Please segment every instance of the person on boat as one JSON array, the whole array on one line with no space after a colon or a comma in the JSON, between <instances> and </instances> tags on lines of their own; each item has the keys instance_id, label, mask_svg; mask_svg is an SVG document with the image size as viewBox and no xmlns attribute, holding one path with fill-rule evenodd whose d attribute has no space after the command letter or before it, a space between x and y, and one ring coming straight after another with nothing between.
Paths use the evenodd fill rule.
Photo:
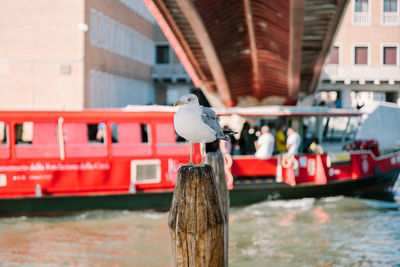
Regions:
<instances>
[{"instance_id":1,"label":"person on boat","mask_svg":"<svg viewBox=\"0 0 400 267\"><path fill-rule=\"evenodd\" d=\"M288 150L288 153L294 155L298 154L298 151L300 146L301 138L300 140L300 135L291 127L289 127L287 131L288 136L286 146Z\"/></svg>"},{"instance_id":2,"label":"person on boat","mask_svg":"<svg viewBox=\"0 0 400 267\"><path fill-rule=\"evenodd\" d=\"M274 146L275 140L274 136L270 133L270 130L268 126L264 125L261 129L261 134L258 139L258 140L254 142L254 143L256 150L255 156L260 159L267 159L271 157L273 153Z\"/></svg>"},{"instance_id":3,"label":"person on boat","mask_svg":"<svg viewBox=\"0 0 400 267\"><path fill-rule=\"evenodd\" d=\"M257 141L258 138L256 134L258 132L258 128L257 126L253 126L255 127L249 129L248 134L247 136L245 146L246 144L246 149L247 155L254 155L256 151L256 149L254 145L255 141Z\"/></svg>"},{"instance_id":4,"label":"person on boat","mask_svg":"<svg viewBox=\"0 0 400 267\"><path fill-rule=\"evenodd\" d=\"M269 132L274 136L276 135L275 123L273 122L268 122L267 126L268 126L270 130Z\"/></svg>"},{"instance_id":5,"label":"person on boat","mask_svg":"<svg viewBox=\"0 0 400 267\"><path fill-rule=\"evenodd\" d=\"M275 140L276 152L279 154L285 152L286 150L286 137L284 131L285 126L284 123L281 123L279 128L277 132L276 131Z\"/></svg>"},{"instance_id":6,"label":"person on boat","mask_svg":"<svg viewBox=\"0 0 400 267\"><path fill-rule=\"evenodd\" d=\"M106 131L106 127L104 123L98 123L100 124L96 125L97 130L96 135L96 140L101 143L104 143Z\"/></svg>"},{"instance_id":7,"label":"person on boat","mask_svg":"<svg viewBox=\"0 0 400 267\"><path fill-rule=\"evenodd\" d=\"M251 125L247 122L246 121L243 125L240 135L240 137L238 143L238 144L240 148L240 154L243 155L247 155L247 147L246 142L248 138L250 126Z\"/></svg>"},{"instance_id":8,"label":"person on boat","mask_svg":"<svg viewBox=\"0 0 400 267\"><path fill-rule=\"evenodd\" d=\"M308 149L308 152L312 154L324 154L324 151L321 145L319 145L319 141L318 138L313 138L310 145Z\"/></svg>"}]
</instances>

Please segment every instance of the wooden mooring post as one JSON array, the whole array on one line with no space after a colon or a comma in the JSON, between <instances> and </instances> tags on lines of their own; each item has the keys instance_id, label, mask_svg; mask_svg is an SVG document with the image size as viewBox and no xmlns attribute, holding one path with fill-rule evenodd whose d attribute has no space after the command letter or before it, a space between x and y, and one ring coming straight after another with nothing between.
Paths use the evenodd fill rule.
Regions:
<instances>
[{"instance_id":1,"label":"wooden mooring post","mask_svg":"<svg viewBox=\"0 0 400 267\"><path fill-rule=\"evenodd\" d=\"M173 266L227 266L228 262L227 251L227 214L223 207L213 170L211 166L207 164L203 167L197 166L183 166L179 169L174 193L168 220L168 223L172 246L172 258Z\"/></svg>"},{"instance_id":2,"label":"wooden mooring post","mask_svg":"<svg viewBox=\"0 0 400 267\"><path fill-rule=\"evenodd\" d=\"M229 194L226 177L225 172L225 167L224 158L221 152L211 152L206 154L205 162L212 166L215 176L216 185L219 197L221 201L223 214L225 218L225 226L224 230L225 230L224 238L225 238L224 242L225 258L226 266L228 266L228 261L229 239L229 206L230 208Z\"/></svg>"}]
</instances>

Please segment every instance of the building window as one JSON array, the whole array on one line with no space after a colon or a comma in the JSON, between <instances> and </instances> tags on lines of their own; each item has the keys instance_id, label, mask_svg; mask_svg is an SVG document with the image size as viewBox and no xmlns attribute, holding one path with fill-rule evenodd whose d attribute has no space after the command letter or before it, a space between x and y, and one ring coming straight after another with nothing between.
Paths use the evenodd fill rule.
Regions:
<instances>
[{"instance_id":1,"label":"building window","mask_svg":"<svg viewBox=\"0 0 400 267\"><path fill-rule=\"evenodd\" d=\"M384 47L383 50L383 65L397 65L397 47Z\"/></svg>"},{"instance_id":2,"label":"building window","mask_svg":"<svg viewBox=\"0 0 400 267\"><path fill-rule=\"evenodd\" d=\"M368 0L355 0L355 12L368 12Z\"/></svg>"},{"instance_id":3,"label":"building window","mask_svg":"<svg viewBox=\"0 0 400 267\"><path fill-rule=\"evenodd\" d=\"M330 64L339 64L339 47L335 46L332 50L330 54L329 63Z\"/></svg>"},{"instance_id":4,"label":"building window","mask_svg":"<svg viewBox=\"0 0 400 267\"><path fill-rule=\"evenodd\" d=\"M384 0L384 12L397 12L397 0Z\"/></svg>"},{"instance_id":5,"label":"building window","mask_svg":"<svg viewBox=\"0 0 400 267\"><path fill-rule=\"evenodd\" d=\"M354 54L355 52L354 63L356 65L368 65L368 47L355 47Z\"/></svg>"},{"instance_id":6,"label":"building window","mask_svg":"<svg viewBox=\"0 0 400 267\"><path fill-rule=\"evenodd\" d=\"M373 92L373 99L376 101L380 101L385 102L386 100L386 93L384 92Z\"/></svg>"},{"instance_id":7,"label":"building window","mask_svg":"<svg viewBox=\"0 0 400 267\"><path fill-rule=\"evenodd\" d=\"M104 35L104 17L100 15L98 17L97 37L98 39L96 43L101 47L105 44L103 43Z\"/></svg>"},{"instance_id":8,"label":"building window","mask_svg":"<svg viewBox=\"0 0 400 267\"><path fill-rule=\"evenodd\" d=\"M369 25L370 21L369 8L369 1L367 0L355 0L354 4L353 23L356 25Z\"/></svg>"},{"instance_id":9,"label":"building window","mask_svg":"<svg viewBox=\"0 0 400 267\"><path fill-rule=\"evenodd\" d=\"M90 27L90 36L91 44L110 51L117 54L121 55L148 65L153 65L154 61L154 50L153 41L146 36L136 31L93 9L91 10Z\"/></svg>"},{"instance_id":10,"label":"building window","mask_svg":"<svg viewBox=\"0 0 400 267\"><path fill-rule=\"evenodd\" d=\"M97 15L95 10L93 9L91 9L90 20L90 34L91 44L96 44L97 36L96 37L97 25Z\"/></svg>"},{"instance_id":11,"label":"building window","mask_svg":"<svg viewBox=\"0 0 400 267\"><path fill-rule=\"evenodd\" d=\"M170 54L169 49L169 45L164 45L164 44L162 45L156 45L156 64L166 64L170 63L170 59L169 56Z\"/></svg>"},{"instance_id":12,"label":"building window","mask_svg":"<svg viewBox=\"0 0 400 267\"><path fill-rule=\"evenodd\" d=\"M132 104L141 104L143 105L154 102L151 95L153 88L149 87L148 82L134 79L133 78L95 70L90 70L90 102L90 108L99 108L122 107Z\"/></svg>"},{"instance_id":13,"label":"building window","mask_svg":"<svg viewBox=\"0 0 400 267\"><path fill-rule=\"evenodd\" d=\"M147 7L142 0L128 0L130 1L124 0L119 0L122 4L126 6L133 11L145 19L154 24L157 24L154 18L150 12Z\"/></svg>"},{"instance_id":14,"label":"building window","mask_svg":"<svg viewBox=\"0 0 400 267\"><path fill-rule=\"evenodd\" d=\"M400 14L398 12L398 0L383 0L383 6L382 23L385 25L397 25L399 22L399 18Z\"/></svg>"}]
</instances>

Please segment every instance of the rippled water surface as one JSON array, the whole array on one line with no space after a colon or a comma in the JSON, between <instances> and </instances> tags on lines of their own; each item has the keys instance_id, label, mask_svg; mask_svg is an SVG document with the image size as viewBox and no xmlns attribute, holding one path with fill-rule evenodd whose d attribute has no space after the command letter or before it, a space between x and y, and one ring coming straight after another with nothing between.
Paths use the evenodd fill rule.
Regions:
<instances>
[{"instance_id":1,"label":"rippled water surface","mask_svg":"<svg viewBox=\"0 0 400 267\"><path fill-rule=\"evenodd\" d=\"M398 183L395 189L396 202L389 202L339 197L327 198L318 200L310 199L265 202L245 207L230 209L230 227L229 258L230 266L400 266L400 187ZM95 211L54 218L31 218L21 217L0 219L0 266L170 266L171 258L170 244L167 226L168 213L121 211Z\"/></svg>"}]
</instances>

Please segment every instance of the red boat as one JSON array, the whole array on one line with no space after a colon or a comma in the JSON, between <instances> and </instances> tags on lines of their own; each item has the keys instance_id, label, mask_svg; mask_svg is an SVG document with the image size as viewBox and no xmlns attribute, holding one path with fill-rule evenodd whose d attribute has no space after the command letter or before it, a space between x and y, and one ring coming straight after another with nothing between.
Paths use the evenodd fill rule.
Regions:
<instances>
[{"instance_id":1,"label":"red boat","mask_svg":"<svg viewBox=\"0 0 400 267\"><path fill-rule=\"evenodd\" d=\"M55 214L93 209L169 209L177 172L180 166L189 161L190 145L177 137L173 125L173 116L176 111L174 107L150 106L134 106L120 110L60 111L0 111L0 215L5 216L24 214ZM400 173L400 151L395 151L379 156L376 144L370 147L358 143L358 147L347 147L358 150L332 152L322 155L300 154L288 160L280 155L276 155L266 160L257 159L251 155L226 156L226 171L230 192L231 205L242 205L265 200L342 195L354 196L390 190ZM268 109L230 109L219 112L222 120L231 123L239 118L256 124L278 121L293 125L297 123L304 141L313 127L320 132L321 138L340 145L350 142L352 120L360 117L361 113L355 111L320 108L305 108L301 109L273 107ZM343 120L346 127L344 131L328 129L336 119ZM199 146L196 146L194 160L199 163L200 157ZM326 142L327 152L330 145Z\"/></svg>"}]
</instances>

